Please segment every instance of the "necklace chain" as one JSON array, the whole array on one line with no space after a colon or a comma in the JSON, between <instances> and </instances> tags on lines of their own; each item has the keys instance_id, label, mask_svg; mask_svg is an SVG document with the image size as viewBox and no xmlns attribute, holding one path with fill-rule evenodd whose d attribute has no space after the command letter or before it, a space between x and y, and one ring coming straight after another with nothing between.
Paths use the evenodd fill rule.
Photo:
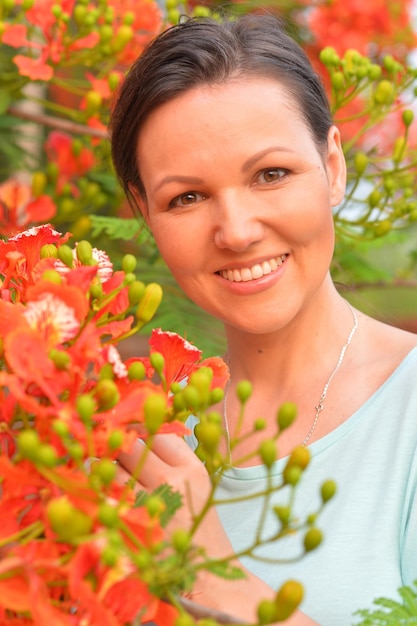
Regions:
<instances>
[{"instance_id":1,"label":"necklace chain","mask_svg":"<svg viewBox=\"0 0 417 626\"><path fill-rule=\"evenodd\" d=\"M342 348L337 362L326 383L320 396L319 402L315 407L315 416L312 425L303 441L301 445L306 446L316 428L320 414L324 408L324 402L327 396L329 387L342 364L345 356L346 351L352 341L353 338L358 327L358 319L356 313L349 303L347 303L351 311L354 322L346 341ZM231 439L227 415L227 402L230 380L229 378L226 386L224 398L223 411L223 418L227 451L227 464L232 465Z\"/></svg>"}]
</instances>

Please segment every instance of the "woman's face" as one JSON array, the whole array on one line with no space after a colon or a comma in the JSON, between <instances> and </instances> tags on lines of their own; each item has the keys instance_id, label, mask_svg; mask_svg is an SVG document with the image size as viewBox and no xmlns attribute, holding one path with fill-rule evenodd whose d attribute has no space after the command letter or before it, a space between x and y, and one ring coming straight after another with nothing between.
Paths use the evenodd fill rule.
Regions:
<instances>
[{"instance_id":1,"label":"woman's face","mask_svg":"<svg viewBox=\"0 0 417 626\"><path fill-rule=\"evenodd\" d=\"M327 154L321 156L294 100L280 84L269 80L248 78L219 85L194 88L155 110L142 128L137 147L137 158L146 196L134 194L162 255L182 289L200 306L229 325L247 332L258 333L273 332L289 322L329 285L328 271L333 252L334 236L331 207L339 203L344 193L345 167L337 130L333 127L329 133Z\"/></svg>"}]
</instances>

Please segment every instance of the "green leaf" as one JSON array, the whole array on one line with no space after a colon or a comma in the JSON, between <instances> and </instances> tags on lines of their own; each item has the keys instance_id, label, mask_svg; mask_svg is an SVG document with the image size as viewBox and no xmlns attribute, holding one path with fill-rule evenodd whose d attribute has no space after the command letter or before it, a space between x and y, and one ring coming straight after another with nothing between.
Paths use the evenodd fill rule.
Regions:
<instances>
[{"instance_id":1,"label":"green leaf","mask_svg":"<svg viewBox=\"0 0 417 626\"><path fill-rule=\"evenodd\" d=\"M408 586L403 586L397 590L403 602L401 603L395 600L382 597L375 600L374 605L381 607L385 610L378 609L374 610L370 609L360 610L355 613L364 619L354 626L400 626L417 626L417 591ZM413 584L417 586L417 580Z\"/></svg>"},{"instance_id":2,"label":"green leaf","mask_svg":"<svg viewBox=\"0 0 417 626\"><path fill-rule=\"evenodd\" d=\"M12 101L11 95L8 91L2 90L0 88L0 115L6 112L7 108L8 108Z\"/></svg>"},{"instance_id":3,"label":"green leaf","mask_svg":"<svg viewBox=\"0 0 417 626\"><path fill-rule=\"evenodd\" d=\"M112 239L120 239L130 241L136 236L143 227L141 225L136 219L130 219L113 217L109 216L91 215L92 233L92 237L98 237L101 235L106 235Z\"/></svg>"},{"instance_id":4,"label":"green leaf","mask_svg":"<svg viewBox=\"0 0 417 626\"><path fill-rule=\"evenodd\" d=\"M228 563L212 561L205 564L205 569L218 576L224 579L230 580L234 580L245 579L246 577L245 573L239 568Z\"/></svg>"},{"instance_id":5,"label":"green leaf","mask_svg":"<svg viewBox=\"0 0 417 626\"><path fill-rule=\"evenodd\" d=\"M161 513L160 522L162 527L166 527L168 523L182 505L182 497L180 493L173 490L172 486L165 484L159 486L150 494L144 491L142 491L137 494L134 506L138 507L146 505L147 500L152 496L157 496L162 499L166 507L162 514Z\"/></svg>"}]
</instances>

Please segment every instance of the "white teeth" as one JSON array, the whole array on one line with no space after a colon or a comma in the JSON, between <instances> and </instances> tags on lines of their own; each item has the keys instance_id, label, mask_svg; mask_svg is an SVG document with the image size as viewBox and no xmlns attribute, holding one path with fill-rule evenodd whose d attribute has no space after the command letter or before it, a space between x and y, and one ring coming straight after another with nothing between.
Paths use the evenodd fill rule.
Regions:
<instances>
[{"instance_id":1,"label":"white teeth","mask_svg":"<svg viewBox=\"0 0 417 626\"><path fill-rule=\"evenodd\" d=\"M250 268L236 269L230 269L219 272L223 278L232 282L246 282L258 279L273 272L284 262L288 255L285 254L278 257L273 258L260 264L256 264Z\"/></svg>"}]
</instances>

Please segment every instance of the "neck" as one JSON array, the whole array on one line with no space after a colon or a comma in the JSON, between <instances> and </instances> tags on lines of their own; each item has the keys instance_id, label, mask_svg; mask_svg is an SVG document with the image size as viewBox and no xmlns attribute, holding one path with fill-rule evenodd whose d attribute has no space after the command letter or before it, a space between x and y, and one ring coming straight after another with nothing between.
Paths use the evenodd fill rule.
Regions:
<instances>
[{"instance_id":1,"label":"neck","mask_svg":"<svg viewBox=\"0 0 417 626\"><path fill-rule=\"evenodd\" d=\"M265 335L242 333L233 328L226 328L228 344L228 359L230 364L232 383L248 378L255 386L258 380L265 391L269 383L275 388L278 376L281 388L285 388L293 381L297 386L305 375L311 377L316 372L323 377L323 371L329 371L329 366L334 362L346 340L353 323L352 313L346 301L338 295L325 305L322 301L317 301L301 312L287 324L272 334Z\"/></svg>"}]
</instances>

